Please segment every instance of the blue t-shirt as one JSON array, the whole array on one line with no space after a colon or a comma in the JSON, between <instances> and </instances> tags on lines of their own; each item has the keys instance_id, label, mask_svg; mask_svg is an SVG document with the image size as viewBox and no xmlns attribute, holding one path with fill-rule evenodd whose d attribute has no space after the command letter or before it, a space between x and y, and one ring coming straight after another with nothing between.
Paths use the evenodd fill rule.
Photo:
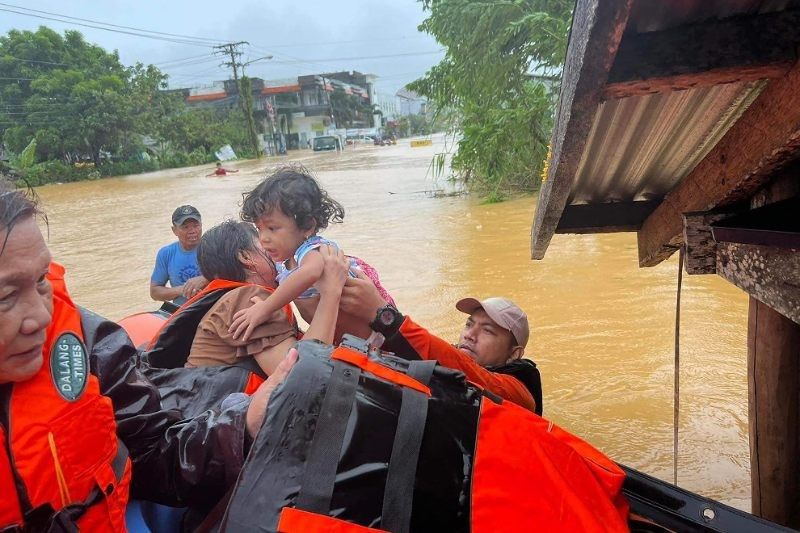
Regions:
<instances>
[{"instance_id":1,"label":"blue t-shirt","mask_svg":"<svg viewBox=\"0 0 800 533\"><path fill-rule=\"evenodd\" d=\"M177 241L161 248L158 252L154 269L151 278L151 282L157 285L165 286L168 280L171 287L177 287L182 285L191 278L198 276L201 274L197 261L197 247L190 251L186 251L182 249L178 241Z\"/></svg>"}]
</instances>

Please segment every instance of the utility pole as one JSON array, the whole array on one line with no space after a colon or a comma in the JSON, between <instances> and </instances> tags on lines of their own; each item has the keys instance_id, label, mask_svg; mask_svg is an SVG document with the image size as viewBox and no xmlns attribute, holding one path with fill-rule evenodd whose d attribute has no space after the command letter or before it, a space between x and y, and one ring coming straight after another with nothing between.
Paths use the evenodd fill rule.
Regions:
<instances>
[{"instance_id":1,"label":"utility pole","mask_svg":"<svg viewBox=\"0 0 800 533\"><path fill-rule=\"evenodd\" d=\"M232 68L235 82L239 93L239 103L247 125L252 148L257 158L261 156L261 150L259 145L252 113L252 93L249 78L245 78L246 83L244 85L240 80L237 68L244 65L237 60L242 54L239 47L250 43L243 41L234 43L230 43L214 46L218 53L225 54L230 57L230 61L223 62L223 65Z\"/></svg>"}]
</instances>

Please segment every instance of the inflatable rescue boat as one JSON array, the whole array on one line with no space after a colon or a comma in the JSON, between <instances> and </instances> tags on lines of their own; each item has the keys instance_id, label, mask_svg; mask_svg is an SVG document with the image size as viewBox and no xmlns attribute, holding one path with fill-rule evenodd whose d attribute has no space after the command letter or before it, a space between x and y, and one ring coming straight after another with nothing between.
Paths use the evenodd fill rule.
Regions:
<instances>
[{"instance_id":1,"label":"inflatable rescue boat","mask_svg":"<svg viewBox=\"0 0 800 533\"><path fill-rule=\"evenodd\" d=\"M311 341L298 342L299 360L286 380L272 395L267 416L227 502L220 503L211 516L221 531L331 531L344 532L472 531L688 531L763 532L790 530L615 463L588 444L542 418L469 383L461 373L438 365L435 361L409 361L371 348L362 340L346 335L338 348ZM183 368L197 323L216 298L201 298L189 301L173 314L166 309L130 316L119 322L142 351L142 362L152 368L167 403L190 416L218 403L229 393L252 390L263 378L256 369L243 367ZM186 379L174 379L182 372L192 372L191 387L175 387Z\"/></svg>"}]
</instances>

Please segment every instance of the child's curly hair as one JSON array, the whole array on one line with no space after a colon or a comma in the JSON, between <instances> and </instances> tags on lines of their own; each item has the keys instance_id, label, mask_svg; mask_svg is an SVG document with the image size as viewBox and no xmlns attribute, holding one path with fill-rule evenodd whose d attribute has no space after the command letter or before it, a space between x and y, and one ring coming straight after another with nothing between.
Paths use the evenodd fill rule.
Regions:
<instances>
[{"instance_id":1,"label":"child's curly hair","mask_svg":"<svg viewBox=\"0 0 800 533\"><path fill-rule=\"evenodd\" d=\"M300 165L280 166L252 190L243 194L243 202L241 212L241 219L254 223L260 216L271 213L276 207L288 216L293 217L298 227L302 230L310 229L315 226L315 231L326 228L328 224L342 222L345 214L344 209L338 202L329 197L306 168Z\"/></svg>"}]
</instances>

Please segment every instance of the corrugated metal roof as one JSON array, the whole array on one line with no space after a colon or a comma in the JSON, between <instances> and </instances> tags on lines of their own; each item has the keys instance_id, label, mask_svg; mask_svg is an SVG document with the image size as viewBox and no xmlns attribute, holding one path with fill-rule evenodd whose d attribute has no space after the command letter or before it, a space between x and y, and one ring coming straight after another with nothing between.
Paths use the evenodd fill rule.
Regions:
<instances>
[{"instance_id":1,"label":"corrugated metal roof","mask_svg":"<svg viewBox=\"0 0 800 533\"><path fill-rule=\"evenodd\" d=\"M736 15L775 12L800 6L800 1L796 0L643 0L634 2L627 26L627 31L640 33L663 30L687 24L717 19L722 19Z\"/></svg>"},{"instance_id":2,"label":"corrugated metal roof","mask_svg":"<svg viewBox=\"0 0 800 533\"><path fill-rule=\"evenodd\" d=\"M662 197L688 174L711 149L763 89L765 82L737 83L606 101L598 107L573 185L568 203L572 204L651 199Z\"/></svg>"}]
</instances>

